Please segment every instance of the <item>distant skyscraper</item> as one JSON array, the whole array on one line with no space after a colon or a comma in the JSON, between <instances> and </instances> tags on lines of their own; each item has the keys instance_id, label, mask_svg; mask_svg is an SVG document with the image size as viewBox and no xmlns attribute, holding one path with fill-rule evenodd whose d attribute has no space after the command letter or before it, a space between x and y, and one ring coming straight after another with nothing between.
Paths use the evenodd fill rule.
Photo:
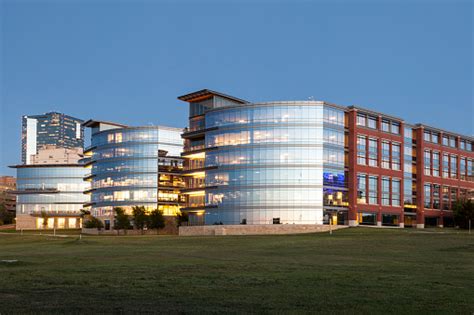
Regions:
<instances>
[{"instance_id":1,"label":"distant skyscraper","mask_svg":"<svg viewBox=\"0 0 474 315\"><path fill-rule=\"evenodd\" d=\"M59 148L75 149L76 148L83 148L84 144L84 128L81 126L82 120L61 113L52 112L41 115L22 116L22 164L31 164L31 156L38 153L38 149L44 148L46 146L55 146Z\"/></svg>"}]
</instances>

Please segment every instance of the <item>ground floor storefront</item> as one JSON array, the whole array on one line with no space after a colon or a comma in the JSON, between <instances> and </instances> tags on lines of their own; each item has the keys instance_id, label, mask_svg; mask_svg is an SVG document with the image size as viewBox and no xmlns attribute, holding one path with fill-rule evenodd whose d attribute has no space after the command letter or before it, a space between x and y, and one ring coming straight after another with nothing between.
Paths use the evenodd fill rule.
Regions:
<instances>
[{"instance_id":1,"label":"ground floor storefront","mask_svg":"<svg viewBox=\"0 0 474 315\"><path fill-rule=\"evenodd\" d=\"M27 214L28 215L21 214L17 215L16 222L16 230L29 229L77 229L82 227L82 219L78 216L59 216L52 215L40 217L41 216Z\"/></svg>"}]
</instances>

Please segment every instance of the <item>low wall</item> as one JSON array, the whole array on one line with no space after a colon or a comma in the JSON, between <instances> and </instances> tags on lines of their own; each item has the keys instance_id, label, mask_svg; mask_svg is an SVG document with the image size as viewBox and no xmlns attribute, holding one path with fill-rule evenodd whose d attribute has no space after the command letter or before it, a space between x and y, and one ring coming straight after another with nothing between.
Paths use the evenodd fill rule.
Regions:
<instances>
[{"instance_id":1,"label":"low wall","mask_svg":"<svg viewBox=\"0 0 474 315\"><path fill-rule=\"evenodd\" d=\"M179 236L202 236L225 235L265 235L288 234L316 233L319 232L328 232L330 229L335 230L348 227L340 225L330 227L329 225L318 225L284 224L278 225L219 225L197 226L179 226Z\"/></svg>"},{"instance_id":2,"label":"low wall","mask_svg":"<svg viewBox=\"0 0 474 315\"><path fill-rule=\"evenodd\" d=\"M82 228L82 234L95 235L176 235L177 233L177 228L175 233L174 230L170 230L162 229L157 232L156 230L142 230L144 231L130 229L130 230L123 231L125 230L105 230L103 229L99 230L96 228Z\"/></svg>"}]
</instances>

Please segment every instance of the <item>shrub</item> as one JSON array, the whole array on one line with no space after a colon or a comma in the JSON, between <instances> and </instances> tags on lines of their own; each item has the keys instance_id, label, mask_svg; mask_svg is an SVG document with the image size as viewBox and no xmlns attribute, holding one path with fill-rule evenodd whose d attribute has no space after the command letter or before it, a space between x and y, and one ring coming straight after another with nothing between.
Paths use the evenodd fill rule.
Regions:
<instances>
[{"instance_id":1,"label":"shrub","mask_svg":"<svg viewBox=\"0 0 474 315\"><path fill-rule=\"evenodd\" d=\"M100 229L104 227L104 226L103 222L95 217L91 216L88 220L84 222L83 226L85 227L83 228L95 228Z\"/></svg>"},{"instance_id":2,"label":"shrub","mask_svg":"<svg viewBox=\"0 0 474 315\"><path fill-rule=\"evenodd\" d=\"M165 226L165 219L162 211L155 209L150 213L149 218L148 227L152 229L157 229L157 233L159 229L163 229Z\"/></svg>"}]
</instances>

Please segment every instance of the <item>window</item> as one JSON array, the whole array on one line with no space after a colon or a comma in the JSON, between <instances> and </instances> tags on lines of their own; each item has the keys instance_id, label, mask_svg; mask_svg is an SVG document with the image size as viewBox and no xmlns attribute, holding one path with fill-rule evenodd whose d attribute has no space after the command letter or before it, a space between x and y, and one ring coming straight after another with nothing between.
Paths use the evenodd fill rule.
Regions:
<instances>
[{"instance_id":1,"label":"window","mask_svg":"<svg viewBox=\"0 0 474 315\"><path fill-rule=\"evenodd\" d=\"M381 162L381 167L387 169L391 168L390 167L390 146L389 142L385 141L383 141L382 144L382 150L381 155L382 153Z\"/></svg>"},{"instance_id":2,"label":"window","mask_svg":"<svg viewBox=\"0 0 474 315\"><path fill-rule=\"evenodd\" d=\"M381 197L382 201L382 205L390 205L390 179L385 177L383 177L382 180L382 195Z\"/></svg>"},{"instance_id":3,"label":"window","mask_svg":"<svg viewBox=\"0 0 474 315\"><path fill-rule=\"evenodd\" d=\"M369 176L369 204L377 204L377 194L378 196L377 183L378 177L376 176Z\"/></svg>"},{"instance_id":4,"label":"window","mask_svg":"<svg viewBox=\"0 0 474 315\"><path fill-rule=\"evenodd\" d=\"M474 176L473 178L474 172L473 166L473 161L469 159L468 161L467 159L467 180L470 181L474 181Z\"/></svg>"},{"instance_id":5,"label":"window","mask_svg":"<svg viewBox=\"0 0 474 315\"><path fill-rule=\"evenodd\" d=\"M405 204L413 204L412 198L411 198L414 193L414 189L413 188L414 186L416 190L416 182L410 179L405 178L404 181L404 192Z\"/></svg>"},{"instance_id":6,"label":"window","mask_svg":"<svg viewBox=\"0 0 474 315\"><path fill-rule=\"evenodd\" d=\"M461 180L465 180L466 178L466 160L465 158L461 158L460 161L460 178Z\"/></svg>"},{"instance_id":7,"label":"window","mask_svg":"<svg viewBox=\"0 0 474 315\"><path fill-rule=\"evenodd\" d=\"M431 152L427 150L425 151L424 152L424 174L427 175L431 175Z\"/></svg>"},{"instance_id":8,"label":"window","mask_svg":"<svg viewBox=\"0 0 474 315\"><path fill-rule=\"evenodd\" d=\"M468 141L466 143L466 150L468 151L472 151L472 142Z\"/></svg>"},{"instance_id":9,"label":"window","mask_svg":"<svg viewBox=\"0 0 474 315\"><path fill-rule=\"evenodd\" d=\"M377 215L374 213L359 213L359 224L362 225L376 225L376 220Z\"/></svg>"},{"instance_id":10,"label":"window","mask_svg":"<svg viewBox=\"0 0 474 315\"><path fill-rule=\"evenodd\" d=\"M391 127L391 132L394 134L400 134L400 124L397 122L392 122Z\"/></svg>"},{"instance_id":11,"label":"window","mask_svg":"<svg viewBox=\"0 0 474 315\"><path fill-rule=\"evenodd\" d=\"M457 178L457 156L451 156L451 160L450 177L453 178Z\"/></svg>"},{"instance_id":12,"label":"window","mask_svg":"<svg viewBox=\"0 0 474 315\"><path fill-rule=\"evenodd\" d=\"M372 166L377 167L378 153L378 144L376 139L369 139L369 166Z\"/></svg>"},{"instance_id":13,"label":"window","mask_svg":"<svg viewBox=\"0 0 474 315\"><path fill-rule=\"evenodd\" d=\"M400 144L392 143L392 169L395 170L400 170Z\"/></svg>"},{"instance_id":14,"label":"window","mask_svg":"<svg viewBox=\"0 0 474 315\"><path fill-rule=\"evenodd\" d=\"M450 203L450 210L456 201L457 199L457 188L455 188L451 187L450 192L451 192L450 201L451 205Z\"/></svg>"},{"instance_id":15,"label":"window","mask_svg":"<svg viewBox=\"0 0 474 315\"><path fill-rule=\"evenodd\" d=\"M361 204L365 204L366 202L367 194L366 179L366 175L364 174L359 174L357 175L358 191L357 202Z\"/></svg>"},{"instance_id":16,"label":"window","mask_svg":"<svg viewBox=\"0 0 474 315\"><path fill-rule=\"evenodd\" d=\"M440 156L439 152L433 152L432 159L432 175L435 176L439 176L439 172L440 168L439 164L440 160Z\"/></svg>"},{"instance_id":17,"label":"window","mask_svg":"<svg viewBox=\"0 0 474 315\"><path fill-rule=\"evenodd\" d=\"M392 203L391 201L392 206L400 206L400 180L398 179L393 179L392 182Z\"/></svg>"},{"instance_id":18,"label":"window","mask_svg":"<svg viewBox=\"0 0 474 315\"><path fill-rule=\"evenodd\" d=\"M364 126L365 128L366 124L366 115L362 114L358 114L357 117L357 125L360 126Z\"/></svg>"},{"instance_id":19,"label":"window","mask_svg":"<svg viewBox=\"0 0 474 315\"><path fill-rule=\"evenodd\" d=\"M368 125L366 125L370 128L375 129L377 128L377 118L372 116L369 116L368 119Z\"/></svg>"},{"instance_id":20,"label":"window","mask_svg":"<svg viewBox=\"0 0 474 315\"><path fill-rule=\"evenodd\" d=\"M330 123L331 124L344 126L344 111L326 106L324 108L324 122Z\"/></svg>"},{"instance_id":21,"label":"window","mask_svg":"<svg viewBox=\"0 0 474 315\"><path fill-rule=\"evenodd\" d=\"M460 143L460 149L465 150L466 144L465 140L461 140Z\"/></svg>"},{"instance_id":22,"label":"window","mask_svg":"<svg viewBox=\"0 0 474 315\"><path fill-rule=\"evenodd\" d=\"M447 136L443 136L442 139L442 143L444 146L448 146L448 141L449 141Z\"/></svg>"},{"instance_id":23,"label":"window","mask_svg":"<svg viewBox=\"0 0 474 315\"><path fill-rule=\"evenodd\" d=\"M440 209L440 185L434 184L432 188L433 190L433 209Z\"/></svg>"},{"instance_id":24,"label":"window","mask_svg":"<svg viewBox=\"0 0 474 315\"><path fill-rule=\"evenodd\" d=\"M425 184L424 187L424 207L427 208L431 208L431 185L429 184Z\"/></svg>"},{"instance_id":25,"label":"window","mask_svg":"<svg viewBox=\"0 0 474 315\"><path fill-rule=\"evenodd\" d=\"M387 120L382 120L382 131L387 132L391 131L388 129L390 129L389 126L389 121Z\"/></svg>"},{"instance_id":26,"label":"window","mask_svg":"<svg viewBox=\"0 0 474 315\"><path fill-rule=\"evenodd\" d=\"M368 139L364 136L358 136L357 141L357 158L358 164L362 165L366 165L366 139Z\"/></svg>"},{"instance_id":27,"label":"window","mask_svg":"<svg viewBox=\"0 0 474 315\"><path fill-rule=\"evenodd\" d=\"M443 154L443 172L442 177L444 178L448 178L449 176L449 155L447 154Z\"/></svg>"},{"instance_id":28,"label":"window","mask_svg":"<svg viewBox=\"0 0 474 315\"><path fill-rule=\"evenodd\" d=\"M443 210L448 210L450 208L449 201L449 187L445 186L443 186L442 189L443 207L442 205Z\"/></svg>"},{"instance_id":29,"label":"window","mask_svg":"<svg viewBox=\"0 0 474 315\"><path fill-rule=\"evenodd\" d=\"M449 137L449 146L455 148L456 146L456 142L454 137Z\"/></svg>"},{"instance_id":30,"label":"window","mask_svg":"<svg viewBox=\"0 0 474 315\"><path fill-rule=\"evenodd\" d=\"M438 133L434 132L432 132L431 137L431 142L436 143L440 142L439 141L439 138Z\"/></svg>"},{"instance_id":31,"label":"window","mask_svg":"<svg viewBox=\"0 0 474 315\"><path fill-rule=\"evenodd\" d=\"M429 131L424 131L424 141L429 141L430 143L431 139L431 135Z\"/></svg>"}]
</instances>

